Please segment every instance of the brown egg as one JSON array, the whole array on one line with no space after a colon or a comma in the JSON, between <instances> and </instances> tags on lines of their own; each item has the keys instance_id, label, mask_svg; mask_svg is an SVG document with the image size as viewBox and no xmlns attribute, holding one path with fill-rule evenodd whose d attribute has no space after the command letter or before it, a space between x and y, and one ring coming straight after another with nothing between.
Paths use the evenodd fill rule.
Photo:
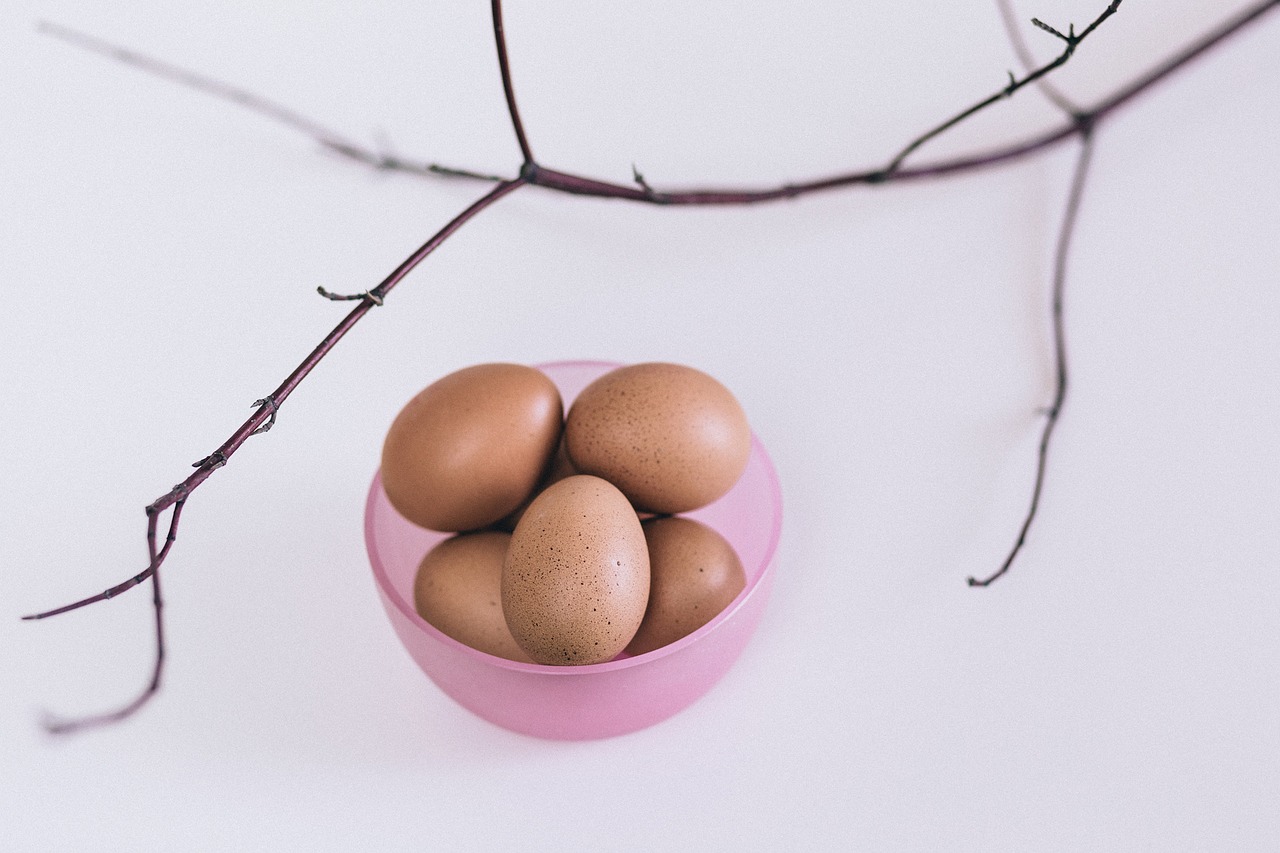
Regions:
<instances>
[{"instance_id":1,"label":"brown egg","mask_svg":"<svg viewBox=\"0 0 1280 853\"><path fill-rule=\"evenodd\" d=\"M563 407L558 390L547 376L534 368L512 364L483 364L462 369L438 380L414 397L397 416L388 432L382 452L382 483L390 503L407 519L425 528L442 531L464 531L488 526L514 511L534 490L561 438Z\"/></svg>"},{"instance_id":2,"label":"brown egg","mask_svg":"<svg viewBox=\"0 0 1280 853\"><path fill-rule=\"evenodd\" d=\"M414 586L415 608L421 617L447 635L471 647L495 656L526 662L532 661L516 643L507 626L501 605L501 580L503 563L510 541L510 534L494 531L464 534L446 539L430 551L420 563Z\"/></svg>"},{"instance_id":3,"label":"brown egg","mask_svg":"<svg viewBox=\"0 0 1280 853\"><path fill-rule=\"evenodd\" d=\"M644 522L643 528L649 551L651 570L651 587L645 619L625 651L635 656L659 648L684 637L706 624L735 599L745 586L745 574L739 558L733 548L717 531L695 520L679 517L660 517Z\"/></svg>"},{"instance_id":4,"label":"brown egg","mask_svg":"<svg viewBox=\"0 0 1280 853\"><path fill-rule=\"evenodd\" d=\"M565 428L566 447L573 465L581 472L600 476L617 485L638 509L660 513L685 512L710 503L728 491L741 476L750 454L751 433L744 412L734 396L719 382L701 371L675 364L646 363L619 368L603 375L583 390L569 410Z\"/></svg>"},{"instance_id":5,"label":"brown egg","mask_svg":"<svg viewBox=\"0 0 1280 853\"><path fill-rule=\"evenodd\" d=\"M648 598L650 574L648 553L638 516L623 494L609 482L593 476L575 475L551 485L531 503L513 533L502 575L502 603L507 623L517 643L537 662L547 664L590 664L610 660L623 650L641 623Z\"/></svg>"}]
</instances>

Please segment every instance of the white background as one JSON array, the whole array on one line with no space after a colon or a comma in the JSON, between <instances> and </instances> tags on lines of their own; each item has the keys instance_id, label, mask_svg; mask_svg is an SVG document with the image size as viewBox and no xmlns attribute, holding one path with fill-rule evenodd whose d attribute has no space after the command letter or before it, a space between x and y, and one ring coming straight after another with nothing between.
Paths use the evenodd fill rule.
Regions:
<instances>
[{"instance_id":1,"label":"white background","mask_svg":"<svg viewBox=\"0 0 1280 853\"><path fill-rule=\"evenodd\" d=\"M1126 108L1102 127L1067 287L1073 389L1053 450L1042 514L1014 571L987 591L963 583L999 566L1029 497L1040 416L1052 393L1047 306L1051 253L1075 151L1067 145L1015 165L943 181L847 191L751 209L679 211L521 190L468 225L350 334L285 405L275 430L252 440L191 499L165 576L171 657L162 694L128 724L61 740L40 732L40 712L90 713L126 700L147 678L152 639L146 590L41 624L17 617L101 590L145 566L143 508L222 442L346 311L313 290L364 291L485 189L481 184L372 173L260 118L35 33L39 18L72 26L255 90L373 145L385 137L400 154L512 175L520 159L505 117L485 3L73 2L8 0L0 14L0 332L3 517L0 539L0 850L82 850L1266 850L1280 839L1280 347L1277 14ZM360 511L386 426L407 397L442 374L478 361L679 360L711 372L737 393L780 471L787 506L777 588L760 630L730 675L694 707L647 731L603 742L549 743L499 730L456 706L415 669L380 612L363 552ZM992 3L513 3L506 19L517 89L534 151L546 166L627 182L634 162L654 186L764 185L882 164L913 135L1000 85L1015 61ZM1243 5L1215 0L1130 1L1055 79L1084 104L1101 97ZM917 156L915 163L1024 138L1059 118L1029 90ZM1018 14L1083 26L1104 3L1047 0ZM1058 44L1028 28L1028 41L1046 59Z\"/></svg>"}]
</instances>

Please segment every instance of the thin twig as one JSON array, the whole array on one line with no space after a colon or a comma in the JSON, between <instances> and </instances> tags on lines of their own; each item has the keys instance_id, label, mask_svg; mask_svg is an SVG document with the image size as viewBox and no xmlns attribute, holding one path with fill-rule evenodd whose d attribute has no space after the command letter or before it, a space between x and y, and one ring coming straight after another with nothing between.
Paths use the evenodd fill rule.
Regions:
<instances>
[{"instance_id":1,"label":"thin twig","mask_svg":"<svg viewBox=\"0 0 1280 853\"><path fill-rule=\"evenodd\" d=\"M185 499L174 503L164 547L157 551L155 534L157 515L149 512L148 543L150 562L150 576L153 592L152 600L154 619L155 643L155 653L150 681L130 703L110 712L79 718L69 719L46 713L43 722L44 729L53 734L68 734L118 722L130 716L148 702L158 691L161 683L166 652L163 617L163 607L158 568L176 538L176 529Z\"/></svg>"},{"instance_id":2,"label":"thin twig","mask_svg":"<svg viewBox=\"0 0 1280 853\"><path fill-rule=\"evenodd\" d=\"M115 44L57 23L42 21L36 26L39 33L52 36L82 49L105 56L154 76L169 80L229 102L302 132L326 146L336 148L353 144L341 134L308 117L251 92Z\"/></svg>"},{"instance_id":3,"label":"thin twig","mask_svg":"<svg viewBox=\"0 0 1280 853\"><path fill-rule=\"evenodd\" d=\"M34 621L62 614L90 604L111 599L149 579L166 557L176 537L177 524L180 511L178 507L186 498L180 500L175 496L189 494L190 488L180 483L168 493L146 508L148 519L147 538L151 559L146 569L134 576L98 594L58 608L21 617L25 621ZM157 553L155 548L158 514L170 506L174 506L175 510L170 519L170 525L163 548ZM206 477L213 468L201 468Z\"/></svg>"},{"instance_id":4,"label":"thin twig","mask_svg":"<svg viewBox=\"0 0 1280 853\"><path fill-rule=\"evenodd\" d=\"M342 320L272 394L254 404L258 409L227 441L202 462L197 471L146 508L150 520L149 537L154 537L155 515L181 502L215 470L223 465L249 437L264 431L263 427L270 423L279 407L305 377L361 317L374 307L374 303L366 299ZM376 287L368 292L382 298L420 263L460 227L479 213L526 182L519 178L499 184L459 214L401 264ZM150 578L163 562L176 535L177 521L176 513L165 545L151 564L137 575L98 594L58 608L21 617L25 620L37 620L61 614L100 601L110 599ZM203 464L210 460L218 460L218 464Z\"/></svg>"},{"instance_id":5,"label":"thin twig","mask_svg":"<svg viewBox=\"0 0 1280 853\"><path fill-rule=\"evenodd\" d=\"M633 181L646 195L652 197L656 196L655 192L644 176L639 170L635 163L632 164Z\"/></svg>"},{"instance_id":6,"label":"thin twig","mask_svg":"<svg viewBox=\"0 0 1280 853\"><path fill-rule=\"evenodd\" d=\"M995 0L1010 44L1024 71L1030 71L1036 67L1036 62L1027 45L1012 5L1011 0ZM1047 78L1041 78L1036 81L1036 88L1052 103L1069 116L1079 113L1080 109Z\"/></svg>"},{"instance_id":7,"label":"thin twig","mask_svg":"<svg viewBox=\"0 0 1280 853\"><path fill-rule=\"evenodd\" d=\"M1093 129L1087 126L1082 131L1081 143L1055 251L1051 308L1056 381L1053 402L1047 410L1038 451L1037 469L1029 508L1011 550L998 570L982 580L970 576L967 581L970 586L986 587L1008 571L1022 548L1038 510L1044 485L1050 442L1065 403L1068 387L1068 367L1063 306L1068 257L1090 164L1093 146Z\"/></svg>"},{"instance_id":8,"label":"thin twig","mask_svg":"<svg viewBox=\"0 0 1280 853\"><path fill-rule=\"evenodd\" d=\"M1012 77L1009 84L998 92L964 110L923 134L903 148L893 159L885 170L886 176L894 174L907 157L927 142L975 114L1002 99L1009 97L1023 87L1042 78L1068 61L1080 43L1118 10L1122 0L1114 0L1079 36L1075 35L1073 26L1069 35L1063 35L1052 28L1034 21L1043 28L1048 29L1066 42L1066 46L1057 58L1029 73L1020 80Z\"/></svg>"},{"instance_id":9,"label":"thin twig","mask_svg":"<svg viewBox=\"0 0 1280 853\"><path fill-rule=\"evenodd\" d=\"M158 692L164 661L164 647L158 572L176 538L181 509L190 493L233 454L247 438L263 431L265 426L273 422L276 411L293 390L358 320L375 305L367 298L346 316L272 394L257 403L260 407L224 444L202 462L215 458L222 461L217 465L201 465L197 471L147 507L150 563L143 572L99 594L56 609L23 617L27 620L38 620L70 611L117 595L148 579L152 579L157 635L157 653L152 679L148 687L131 702L110 713L76 720L66 720L50 717L46 720L46 728L55 733L71 733L85 728L123 720L144 706ZM423 260L465 223L509 193L526 184L522 178L500 183L450 221L370 292L382 298ZM155 536L157 516L170 506L174 507L164 546L157 552Z\"/></svg>"},{"instance_id":10,"label":"thin twig","mask_svg":"<svg viewBox=\"0 0 1280 853\"><path fill-rule=\"evenodd\" d=\"M491 175L430 163L418 163L387 154L382 154L360 145L342 134L304 115L255 93L56 23L42 21L37 24L38 32L51 36L77 47L106 57L154 76L171 81L233 104L291 128L309 137L325 149L379 170L493 181L502 179Z\"/></svg>"},{"instance_id":11,"label":"thin twig","mask_svg":"<svg viewBox=\"0 0 1280 853\"><path fill-rule=\"evenodd\" d=\"M353 294L342 294L331 292L326 289L322 286L318 286L317 291L321 296L331 301L355 301L365 299L371 300L372 304L381 307L384 303L383 298L377 294L371 291L365 291Z\"/></svg>"},{"instance_id":12,"label":"thin twig","mask_svg":"<svg viewBox=\"0 0 1280 853\"><path fill-rule=\"evenodd\" d=\"M529 173L536 172L537 167L523 126L523 122L517 106L509 63L509 56L505 38L501 0L491 0L491 12L495 44L505 98L510 120L523 158L522 176L529 177Z\"/></svg>"}]
</instances>

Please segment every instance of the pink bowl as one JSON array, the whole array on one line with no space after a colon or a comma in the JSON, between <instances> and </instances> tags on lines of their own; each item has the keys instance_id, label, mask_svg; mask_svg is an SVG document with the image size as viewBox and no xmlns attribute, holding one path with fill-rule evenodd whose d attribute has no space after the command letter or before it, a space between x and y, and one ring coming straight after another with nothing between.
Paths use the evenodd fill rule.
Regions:
<instances>
[{"instance_id":1,"label":"pink bowl","mask_svg":"<svg viewBox=\"0 0 1280 853\"><path fill-rule=\"evenodd\" d=\"M413 581L422 556L448 535L426 530L402 518L389 504L376 474L366 500L365 541L380 598L400 640L423 671L445 692L477 715L507 729L545 738L575 740L602 738L642 729L675 714L708 691L735 662L757 625L772 586L776 550L781 528L781 494L775 470L762 445L753 434L751 454L744 475L729 493L709 506L688 514L717 529L736 549L747 575L746 587L728 607L702 628L674 643L645 654L592 665L559 667L515 662L477 651L447 636L418 616L413 605ZM559 387L566 407L586 385L618 364L580 361L538 365Z\"/></svg>"}]
</instances>

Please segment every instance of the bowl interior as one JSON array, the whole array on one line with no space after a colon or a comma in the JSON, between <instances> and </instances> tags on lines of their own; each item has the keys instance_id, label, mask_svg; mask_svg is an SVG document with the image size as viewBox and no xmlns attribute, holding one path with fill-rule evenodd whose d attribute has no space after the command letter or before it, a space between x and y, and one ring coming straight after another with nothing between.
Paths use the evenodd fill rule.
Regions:
<instances>
[{"instance_id":1,"label":"bowl interior","mask_svg":"<svg viewBox=\"0 0 1280 853\"><path fill-rule=\"evenodd\" d=\"M418 616L413 605L413 582L421 559L432 547L453 534L430 531L405 520L388 502L376 474L367 499L365 524L366 542L375 578L391 604L401 611L425 636L501 668L559 675L581 676L597 671L626 667L674 653L728 620L761 580L773 561L781 528L781 493L774 468L759 440L753 434L751 453L744 474L728 493L712 504L684 515L699 520L720 532L737 551L746 575L746 585L739 597L706 625L681 640L642 655L631 657L624 655L605 663L571 667L550 666L509 661L471 648L447 636ZM597 377L619 365L607 362L573 361L537 365L559 388L566 410L582 389Z\"/></svg>"}]
</instances>

